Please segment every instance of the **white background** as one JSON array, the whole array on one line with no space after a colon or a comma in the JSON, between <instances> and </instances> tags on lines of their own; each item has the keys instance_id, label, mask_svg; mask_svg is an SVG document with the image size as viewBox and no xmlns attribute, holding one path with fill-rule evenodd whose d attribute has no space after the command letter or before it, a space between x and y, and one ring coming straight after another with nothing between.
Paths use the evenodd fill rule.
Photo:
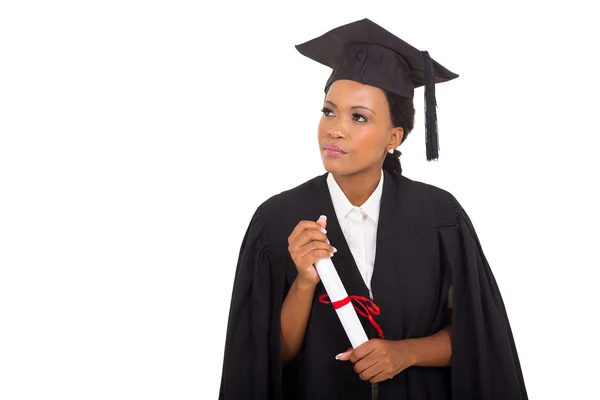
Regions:
<instances>
[{"instance_id":1,"label":"white background","mask_svg":"<svg viewBox=\"0 0 600 400\"><path fill-rule=\"evenodd\" d=\"M401 149L405 176L442 187L455 195L471 216L502 291L510 317L531 399L600 399L598 384L598 251L599 227L597 95L600 91L597 16L583 1L553 2L398 1L382 2L329 1L317 3L122 1L4 1L0 6L0 389L1 399L217 399L227 314L239 245L254 209L267 198L324 172L316 145L316 131L328 69L300 55L293 46L341 25L367 16L461 75L457 80L436 86L441 147L439 162L425 162L422 89L416 90L416 128Z\"/></svg>"}]
</instances>

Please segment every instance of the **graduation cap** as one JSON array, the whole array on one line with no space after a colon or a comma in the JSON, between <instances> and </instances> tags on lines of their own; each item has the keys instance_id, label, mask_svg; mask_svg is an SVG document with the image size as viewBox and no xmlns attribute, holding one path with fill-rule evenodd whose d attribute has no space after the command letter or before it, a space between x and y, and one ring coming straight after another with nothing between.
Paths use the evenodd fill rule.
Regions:
<instances>
[{"instance_id":1,"label":"graduation cap","mask_svg":"<svg viewBox=\"0 0 600 400\"><path fill-rule=\"evenodd\" d=\"M346 79L377 87L409 99L414 97L414 88L425 86L426 146L427 160L437 159L439 148L436 111L435 84L451 80L459 77L429 57L428 51L420 51L367 18L334 29L320 36L295 47L301 54L333 69L325 87L325 92L335 80Z\"/></svg>"}]
</instances>

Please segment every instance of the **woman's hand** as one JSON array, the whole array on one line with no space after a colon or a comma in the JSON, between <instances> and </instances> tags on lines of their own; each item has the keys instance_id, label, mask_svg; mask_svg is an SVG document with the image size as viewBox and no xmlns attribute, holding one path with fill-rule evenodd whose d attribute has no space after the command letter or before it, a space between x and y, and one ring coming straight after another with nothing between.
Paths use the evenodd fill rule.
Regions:
<instances>
[{"instance_id":1,"label":"woman's hand","mask_svg":"<svg viewBox=\"0 0 600 400\"><path fill-rule=\"evenodd\" d=\"M415 364L415 358L411 353L407 341L398 340L398 341L376 339L372 339L364 343L353 350L352 348L341 354L336 359L344 361L349 360L354 363L354 368L362 380L369 381L375 383L390 379L399 373Z\"/></svg>"},{"instance_id":2,"label":"woman's hand","mask_svg":"<svg viewBox=\"0 0 600 400\"><path fill-rule=\"evenodd\" d=\"M326 217L321 216L317 222L309 221L301 221L298 223L288 239L288 250L294 262L298 272L298 284L307 287L315 287L320 280L314 264L318 259L331 257L337 250L329 244L329 241L326 236Z\"/></svg>"}]
</instances>

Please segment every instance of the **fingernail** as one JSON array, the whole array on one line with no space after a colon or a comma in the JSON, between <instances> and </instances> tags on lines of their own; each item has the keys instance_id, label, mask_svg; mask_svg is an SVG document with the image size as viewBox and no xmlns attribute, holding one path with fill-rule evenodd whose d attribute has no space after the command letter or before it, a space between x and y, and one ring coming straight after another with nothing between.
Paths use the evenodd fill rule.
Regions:
<instances>
[{"instance_id":1,"label":"fingernail","mask_svg":"<svg viewBox=\"0 0 600 400\"><path fill-rule=\"evenodd\" d=\"M335 255L332 253L330 253L330 257L333 257Z\"/></svg>"},{"instance_id":2,"label":"fingernail","mask_svg":"<svg viewBox=\"0 0 600 400\"><path fill-rule=\"evenodd\" d=\"M334 357L336 358L334 359L339 360L339 357L344 353L340 353Z\"/></svg>"},{"instance_id":3,"label":"fingernail","mask_svg":"<svg viewBox=\"0 0 600 400\"><path fill-rule=\"evenodd\" d=\"M330 242L327 238L327 244L330 244Z\"/></svg>"},{"instance_id":4,"label":"fingernail","mask_svg":"<svg viewBox=\"0 0 600 400\"><path fill-rule=\"evenodd\" d=\"M318 218L321 219L325 219L326 221L327 217L324 215L322 215Z\"/></svg>"},{"instance_id":5,"label":"fingernail","mask_svg":"<svg viewBox=\"0 0 600 400\"><path fill-rule=\"evenodd\" d=\"M321 232L325 234L328 232L323 228L321 228Z\"/></svg>"},{"instance_id":6,"label":"fingernail","mask_svg":"<svg viewBox=\"0 0 600 400\"><path fill-rule=\"evenodd\" d=\"M333 249L334 253L338 252L337 251L337 250L334 246Z\"/></svg>"}]
</instances>

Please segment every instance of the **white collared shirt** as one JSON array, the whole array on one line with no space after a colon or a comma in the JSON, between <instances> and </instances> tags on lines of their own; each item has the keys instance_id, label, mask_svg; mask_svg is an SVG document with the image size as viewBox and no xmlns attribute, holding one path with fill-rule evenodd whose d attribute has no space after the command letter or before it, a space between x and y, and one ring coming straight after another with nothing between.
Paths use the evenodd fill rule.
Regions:
<instances>
[{"instance_id":1,"label":"white collared shirt","mask_svg":"<svg viewBox=\"0 0 600 400\"><path fill-rule=\"evenodd\" d=\"M335 212L341 228L357 266L372 299L371 278L373 274L376 249L376 241L381 199L383 186L384 175L382 170L380 179L377 187L367 200L359 207L353 206L335 180L332 174L328 174L327 179L328 186Z\"/></svg>"},{"instance_id":2,"label":"white collared shirt","mask_svg":"<svg viewBox=\"0 0 600 400\"><path fill-rule=\"evenodd\" d=\"M335 180L332 174L329 173L327 177L327 183L337 219L362 277L369 292L370 297L373 298L371 287L371 278L373 274L376 249L377 230L383 186L384 174L382 169L380 180L377 187L368 199L359 207L353 206ZM452 309L452 288L451 286L448 295L448 307Z\"/></svg>"}]
</instances>

